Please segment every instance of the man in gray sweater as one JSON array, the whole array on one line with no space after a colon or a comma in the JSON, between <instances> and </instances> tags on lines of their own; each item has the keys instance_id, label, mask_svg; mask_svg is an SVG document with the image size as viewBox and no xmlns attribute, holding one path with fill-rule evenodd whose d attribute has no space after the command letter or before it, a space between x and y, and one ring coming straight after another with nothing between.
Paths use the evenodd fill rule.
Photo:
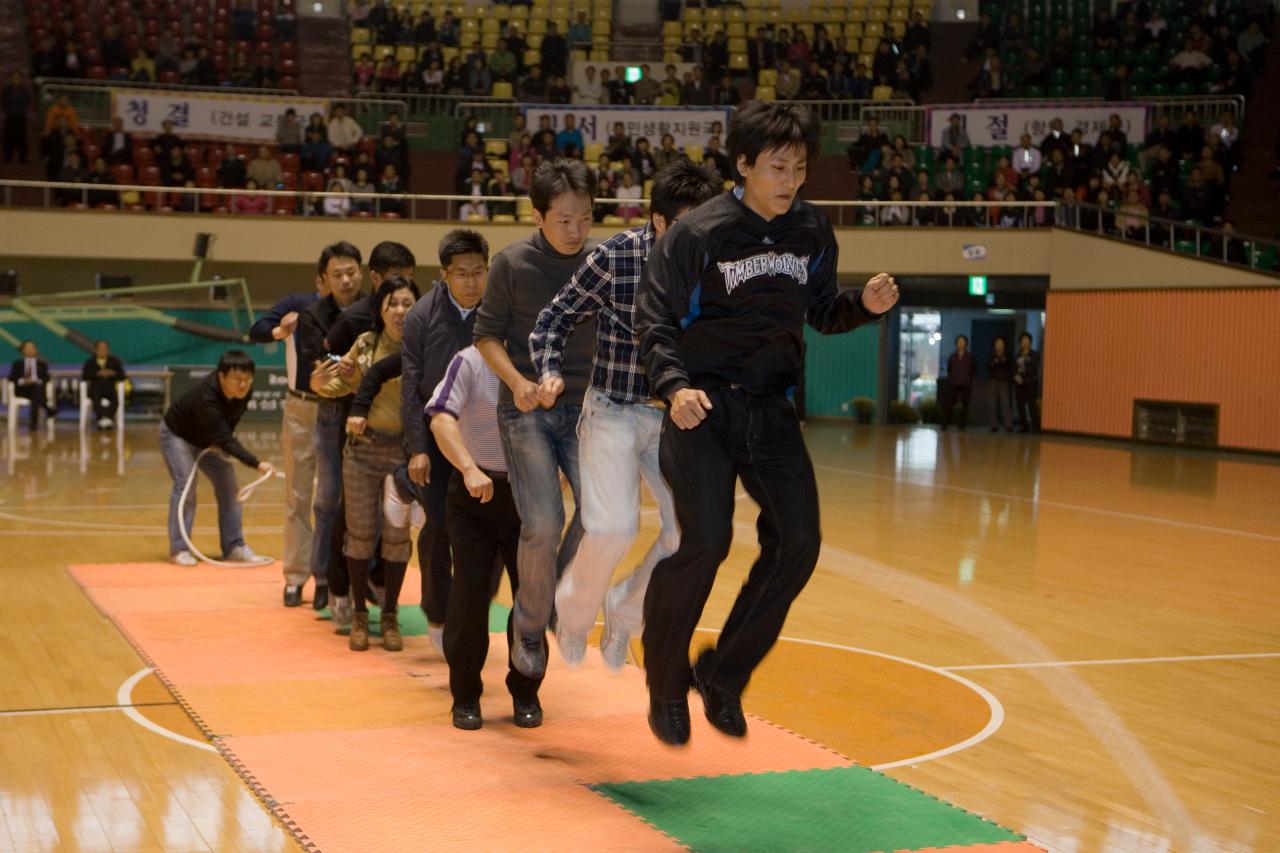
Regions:
<instances>
[{"instance_id":1,"label":"man in gray sweater","mask_svg":"<svg viewBox=\"0 0 1280 853\"><path fill-rule=\"evenodd\" d=\"M477 348L502 382L498 412L499 427L507 459L515 504L522 522L518 554L519 585L510 629L515 635L511 648L513 667L531 679L545 672L547 649L545 632L550 621L557 576L572 558L583 534L577 511L563 540L564 510L558 472L564 472L579 507L580 486L576 429L592 369L595 333L593 318L572 337L564 352L562 371L565 389L551 408L539 408L537 373L530 359L529 337L539 314L572 276L595 244L589 239L596 182L583 161L559 160L538 165L529 188L538 230L528 240L515 243L494 256L474 331ZM531 728L541 723L541 706L516 701L516 724Z\"/></svg>"}]
</instances>

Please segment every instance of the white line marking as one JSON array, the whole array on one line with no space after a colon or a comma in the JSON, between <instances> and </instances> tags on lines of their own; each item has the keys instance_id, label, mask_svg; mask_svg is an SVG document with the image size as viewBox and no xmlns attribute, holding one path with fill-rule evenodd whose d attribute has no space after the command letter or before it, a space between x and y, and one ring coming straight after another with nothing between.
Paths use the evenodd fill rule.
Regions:
<instances>
[{"instance_id":1,"label":"white line marking","mask_svg":"<svg viewBox=\"0 0 1280 853\"><path fill-rule=\"evenodd\" d=\"M104 512L145 509L167 510L169 504L113 504L75 505L52 504L48 505L8 505L7 509L27 512L59 512L72 510ZM253 505L257 507L278 506L284 507L284 502L268 502L255 500ZM0 501L0 505L4 505L4 501Z\"/></svg>"},{"instance_id":2,"label":"white line marking","mask_svg":"<svg viewBox=\"0 0 1280 853\"><path fill-rule=\"evenodd\" d=\"M76 714L111 712L123 710L125 706L115 705L108 706L76 708L38 709L15 711L0 711L0 717L17 717Z\"/></svg>"},{"instance_id":3,"label":"white line marking","mask_svg":"<svg viewBox=\"0 0 1280 853\"><path fill-rule=\"evenodd\" d=\"M872 650L835 643L792 637L782 635L778 640L872 656L901 663L943 676L968 688L981 697L988 704L990 715L987 724L978 732L967 739L935 751L904 759L870 766L872 770L881 771L903 766L914 765L941 758L967 749L989 738L999 730L1005 719L1004 709L997 697L985 688L969 680L937 667L919 661ZM698 627L697 631L720 634L719 629Z\"/></svg>"},{"instance_id":4,"label":"white line marking","mask_svg":"<svg viewBox=\"0 0 1280 853\"><path fill-rule=\"evenodd\" d=\"M189 738L171 731L146 718L132 706L131 692L134 687L140 680L153 672L152 668L147 667L136 672L122 683L117 692L117 703L128 718L139 725L157 734L180 743L217 754L217 750L209 744Z\"/></svg>"},{"instance_id":5,"label":"white line marking","mask_svg":"<svg viewBox=\"0 0 1280 853\"><path fill-rule=\"evenodd\" d=\"M1162 524L1200 531L1258 539L1265 541L1280 542L1280 536L1159 517L1046 500L1019 495L938 483L924 483L909 479L827 465L814 465L817 469L882 480L928 489L937 489L1023 501L1041 506L1072 510L1106 516Z\"/></svg>"},{"instance_id":6,"label":"white line marking","mask_svg":"<svg viewBox=\"0 0 1280 853\"><path fill-rule=\"evenodd\" d=\"M938 668L949 672L983 670L1016 669L1087 666L1164 663L1257 659L1280 658L1280 652L1274 653L1251 653L1133 658L1062 661L948 666Z\"/></svg>"}]
</instances>

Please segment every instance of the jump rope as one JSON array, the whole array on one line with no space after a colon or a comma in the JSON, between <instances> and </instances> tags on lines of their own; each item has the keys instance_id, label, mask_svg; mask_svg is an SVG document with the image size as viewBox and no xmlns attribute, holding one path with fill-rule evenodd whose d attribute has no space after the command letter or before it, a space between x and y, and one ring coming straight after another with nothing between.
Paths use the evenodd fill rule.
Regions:
<instances>
[{"instance_id":1,"label":"jump rope","mask_svg":"<svg viewBox=\"0 0 1280 853\"><path fill-rule=\"evenodd\" d=\"M184 540L190 552L203 562L226 567L247 567L264 565L272 560L265 558L255 561L225 561L213 559L199 550L193 543L185 523L185 514L181 511L196 480L199 470L199 462L206 454L216 451L215 447L211 446L204 449L196 456L179 501L178 526ZM256 488L272 478L284 479L284 472L273 468L256 479L239 489L236 495L236 501L241 504L248 500Z\"/></svg>"}]
</instances>

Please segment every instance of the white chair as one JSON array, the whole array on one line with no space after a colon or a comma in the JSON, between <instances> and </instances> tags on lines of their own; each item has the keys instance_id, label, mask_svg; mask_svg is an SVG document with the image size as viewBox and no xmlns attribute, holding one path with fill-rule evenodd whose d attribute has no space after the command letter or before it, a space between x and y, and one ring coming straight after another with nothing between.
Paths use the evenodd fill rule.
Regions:
<instances>
[{"instance_id":1,"label":"white chair","mask_svg":"<svg viewBox=\"0 0 1280 853\"><path fill-rule=\"evenodd\" d=\"M16 394L16 385L12 379L3 379L3 397L7 410L7 428L10 435L15 435L19 410L31 406L31 401ZM56 401L56 392L53 381L45 382L46 404L51 410L55 405ZM47 422L52 425L52 418Z\"/></svg>"},{"instance_id":2,"label":"white chair","mask_svg":"<svg viewBox=\"0 0 1280 853\"><path fill-rule=\"evenodd\" d=\"M89 394L89 383L83 380L79 380L79 426L81 431L85 431L93 418L93 402ZM125 381L119 381L114 384L117 400L117 406L115 416L115 428L122 431L124 427L125 393Z\"/></svg>"}]
</instances>

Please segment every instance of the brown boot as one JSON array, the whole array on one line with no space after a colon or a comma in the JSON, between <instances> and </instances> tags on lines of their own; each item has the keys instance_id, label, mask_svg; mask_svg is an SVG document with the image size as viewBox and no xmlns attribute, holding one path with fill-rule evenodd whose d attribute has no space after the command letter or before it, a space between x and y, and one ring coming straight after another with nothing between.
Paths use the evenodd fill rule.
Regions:
<instances>
[{"instance_id":1,"label":"brown boot","mask_svg":"<svg viewBox=\"0 0 1280 853\"><path fill-rule=\"evenodd\" d=\"M358 611L353 613L349 641L349 649L355 651L366 651L369 647L369 632L368 619L369 615L367 611Z\"/></svg>"},{"instance_id":2,"label":"brown boot","mask_svg":"<svg viewBox=\"0 0 1280 853\"><path fill-rule=\"evenodd\" d=\"M381 627L383 648L388 651L395 652L401 651L404 647L396 613L388 613L384 611L381 617Z\"/></svg>"}]
</instances>

